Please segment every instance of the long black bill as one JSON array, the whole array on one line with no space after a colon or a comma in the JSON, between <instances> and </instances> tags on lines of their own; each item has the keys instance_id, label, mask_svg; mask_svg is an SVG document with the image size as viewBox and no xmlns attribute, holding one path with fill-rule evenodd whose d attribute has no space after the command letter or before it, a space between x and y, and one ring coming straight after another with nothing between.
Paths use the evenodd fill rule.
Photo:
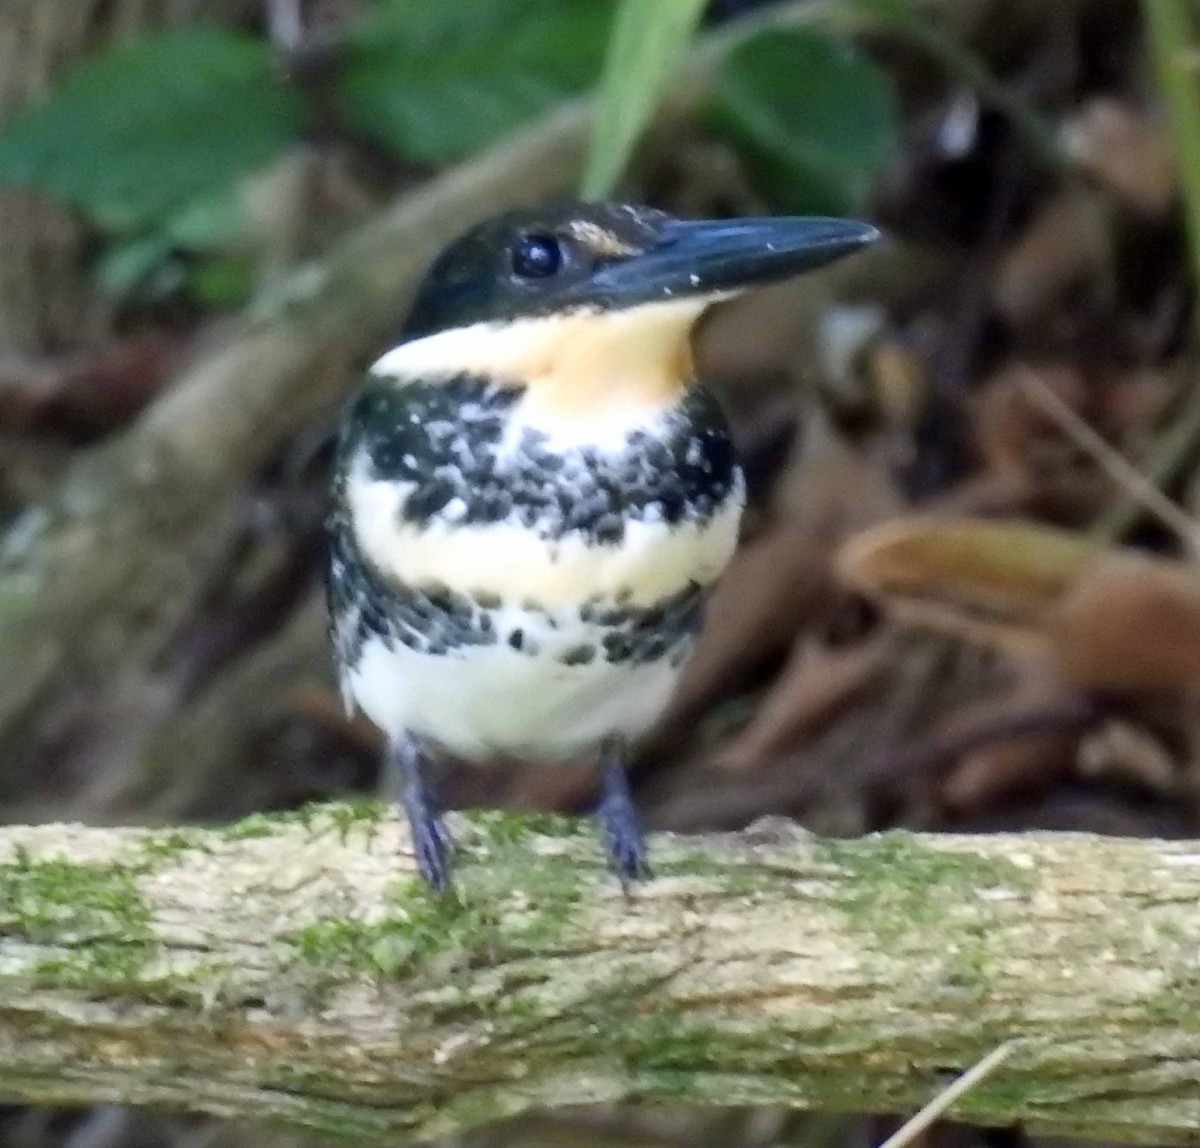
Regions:
<instances>
[{"instance_id":1,"label":"long black bill","mask_svg":"<svg viewBox=\"0 0 1200 1148\"><path fill-rule=\"evenodd\" d=\"M601 268L591 276L589 286L615 300L665 298L732 291L777 281L824 266L875 242L881 235L875 227L855 221L817 217L785 217L706 221L671 220L664 225L659 242L645 252Z\"/></svg>"}]
</instances>

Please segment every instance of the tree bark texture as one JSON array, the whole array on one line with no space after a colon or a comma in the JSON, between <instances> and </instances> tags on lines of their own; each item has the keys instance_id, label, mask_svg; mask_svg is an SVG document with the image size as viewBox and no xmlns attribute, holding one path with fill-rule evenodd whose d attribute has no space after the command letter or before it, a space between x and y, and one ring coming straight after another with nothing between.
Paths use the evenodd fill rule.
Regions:
<instances>
[{"instance_id":1,"label":"tree bark texture","mask_svg":"<svg viewBox=\"0 0 1200 1148\"><path fill-rule=\"evenodd\" d=\"M785 822L763 822L738 835L653 838L654 877L626 895L604 869L591 826L564 819L485 813L451 819L459 844L456 894L436 900L415 880L406 831L377 806L332 806L210 830L105 830L58 826L0 830L0 1100L64 1104L120 1102L268 1121L365 1140L446 1135L534 1108L626 1099L783 1106L824 1111L906 1111L929 1099L952 1076L1010 1038L1017 1051L952 1111L959 1120L1122 1141L1194 1143L1200 1132L1200 844L1045 834L962 837L894 833L855 840L817 840Z\"/></svg>"},{"instance_id":2,"label":"tree bark texture","mask_svg":"<svg viewBox=\"0 0 1200 1148\"><path fill-rule=\"evenodd\" d=\"M97 332L97 314L81 263L84 233L64 208L28 191L0 188L0 360L75 347ZM55 78L77 61L94 35L97 0L12 0L0 5L0 126L21 108L42 98Z\"/></svg>"}]
</instances>

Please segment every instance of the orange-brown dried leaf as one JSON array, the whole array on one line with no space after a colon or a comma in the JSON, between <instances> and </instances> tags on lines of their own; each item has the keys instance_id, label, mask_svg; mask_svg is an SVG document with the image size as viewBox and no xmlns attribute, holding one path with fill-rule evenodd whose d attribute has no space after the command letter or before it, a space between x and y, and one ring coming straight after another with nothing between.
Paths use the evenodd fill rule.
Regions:
<instances>
[{"instance_id":1,"label":"orange-brown dried leaf","mask_svg":"<svg viewBox=\"0 0 1200 1148\"><path fill-rule=\"evenodd\" d=\"M125 424L154 397L183 359L180 341L165 335L145 335L106 343L90 349L76 360L18 364L0 368L0 426L25 432L51 428L92 435L107 432Z\"/></svg>"},{"instance_id":2,"label":"orange-brown dried leaf","mask_svg":"<svg viewBox=\"0 0 1200 1148\"><path fill-rule=\"evenodd\" d=\"M852 586L880 601L891 614L943 632L1049 660L1069 683L1091 690L1168 691L1193 690L1200 686L1200 575L1193 566L1176 560L1129 551L1100 550L1084 536L1029 523L953 521L926 518L894 521L861 533L844 546L836 561L837 574Z\"/></svg>"},{"instance_id":3,"label":"orange-brown dried leaf","mask_svg":"<svg viewBox=\"0 0 1200 1148\"><path fill-rule=\"evenodd\" d=\"M805 419L804 434L774 485L770 505L771 513L781 522L787 522L830 544L840 543L848 534L896 516L905 502L885 462L851 446L845 437L827 419L814 411Z\"/></svg>"},{"instance_id":4,"label":"orange-brown dried leaf","mask_svg":"<svg viewBox=\"0 0 1200 1148\"><path fill-rule=\"evenodd\" d=\"M766 763L774 755L796 743L805 735L831 718L842 708L874 683L887 668L897 649L894 633L883 629L862 642L843 647L829 648L805 641L798 642L788 662L749 723L719 755L721 763L732 769L749 770Z\"/></svg>"},{"instance_id":5,"label":"orange-brown dried leaf","mask_svg":"<svg viewBox=\"0 0 1200 1148\"><path fill-rule=\"evenodd\" d=\"M281 707L288 715L310 726L323 729L333 734L341 741L364 754L381 755L384 748L382 736L377 727L357 711L349 715L338 693L322 681L306 680L299 683L288 692Z\"/></svg>"},{"instance_id":6,"label":"orange-brown dried leaf","mask_svg":"<svg viewBox=\"0 0 1200 1148\"><path fill-rule=\"evenodd\" d=\"M945 807L957 813L974 813L987 808L999 799L1036 788L1045 788L1070 772L1074 763L1077 738L1068 733L1036 732L1018 735L972 751L964 755L945 781L940 796Z\"/></svg>"},{"instance_id":7,"label":"orange-brown dried leaf","mask_svg":"<svg viewBox=\"0 0 1200 1148\"><path fill-rule=\"evenodd\" d=\"M1085 736L1079 747L1078 760L1079 771L1086 776L1132 781L1149 789L1168 794L1175 789L1178 778L1177 762L1161 739L1144 726L1122 718L1111 718Z\"/></svg>"},{"instance_id":8,"label":"orange-brown dried leaf","mask_svg":"<svg viewBox=\"0 0 1200 1148\"><path fill-rule=\"evenodd\" d=\"M1200 687L1200 574L1190 565L1162 558L1126 553L1108 553L1088 563L1044 621L1044 630L1051 655L1069 679L1090 689L1188 691Z\"/></svg>"},{"instance_id":9,"label":"orange-brown dried leaf","mask_svg":"<svg viewBox=\"0 0 1200 1148\"><path fill-rule=\"evenodd\" d=\"M1001 647L1029 651L1045 640L1039 631L1045 611L1065 592L1095 552L1094 543L1069 532L1019 521L999 522L913 518L896 520L860 533L843 547L836 559L836 571L847 584L879 601L892 613L954 636L965 636Z\"/></svg>"},{"instance_id":10,"label":"orange-brown dried leaf","mask_svg":"<svg viewBox=\"0 0 1200 1148\"><path fill-rule=\"evenodd\" d=\"M1077 690L1062 681L1053 668L1038 662L1017 662L1015 676L1005 688L959 705L938 721L935 731L920 745L907 751L910 761L944 762L939 798L944 807L960 812L980 811L996 798L1050 783L1071 769L1080 729L1091 720L1091 708Z\"/></svg>"}]
</instances>

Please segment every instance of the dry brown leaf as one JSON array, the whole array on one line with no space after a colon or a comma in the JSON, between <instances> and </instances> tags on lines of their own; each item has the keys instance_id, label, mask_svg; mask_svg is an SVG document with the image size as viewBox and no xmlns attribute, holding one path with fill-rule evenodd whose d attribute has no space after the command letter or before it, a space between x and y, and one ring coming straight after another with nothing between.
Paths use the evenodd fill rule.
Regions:
<instances>
[{"instance_id":1,"label":"dry brown leaf","mask_svg":"<svg viewBox=\"0 0 1200 1148\"><path fill-rule=\"evenodd\" d=\"M1088 690L1192 690L1200 685L1200 576L1192 565L1132 551L1102 550L1084 536L1029 523L953 521L926 518L893 521L860 534L844 547L835 562L837 574L855 588L879 600L894 616L1013 652L1048 660L1067 681Z\"/></svg>"},{"instance_id":2,"label":"dry brown leaf","mask_svg":"<svg viewBox=\"0 0 1200 1148\"><path fill-rule=\"evenodd\" d=\"M1097 97L1088 102L1064 124L1063 137L1067 154L1101 185L1135 209L1149 214L1160 215L1170 210L1176 191L1175 168L1164 124L1111 97Z\"/></svg>"},{"instance_id":3,"label":"dry brown leaf","mask_svg":"<svg viewBox=\"0 0 1200 1148\"><path fill-rule=\"evenodd\" d=\"M124 424L152 399L180 363L183 352L178 340L166 335L145 335L104 343L70 360L35 363L0 362L0 422L5 428L27 432L48 427L89 435L104 433Z\"/></svg>"},{"instance_id":4,"label":"dry brown leaf","mask_svg":"<svg viewBox=\"0 0 1200 1148\"><path fill-rule=\"evenodd\" d=\"M852 587L882 602L892 614L944 633L1027 654L1038 652L1046 642L1038 627L1046 610L1058 599L1094 553L1094 545L1074 534L1023 522L956 521L933 518L897 519L859 534L843 547L836 560L836 572Z\"/></svg>"},{"instance_id":5,"label":"dry brown leaf","mask_svg":"<svg viewBox=\"0 0 1200 1148\"><path fill-rule=\"evenodd\" d=\"M688 720L737 683L745 681L766 663L788 649L804 621L829 585L828 550L805 531L780 527L745 545L735 556L709 603L701 636L686 669L665 725Z\"/></svg>"},{"instance_id":6,"label":"dry brown leaf","mask_svg":"<svg viewBox=\"0 0 1200 1148\"><path fill-rule=\"evenodd\" d=\"M1011 737L974 750L964 755L945 781L940 796L946 808L956 813L970 813L986 808L998 799L1036 787L1043 788L1069 773L1074 763L1077 738L1068 733L1052 732L1033 732Z\"/></svg>"},{"instance_id":7,"label":"dry brown leaf","mask_svg":"<svg viewBox=\"0 0 1200 1148\"><path fill-rule=\"evenodd\" d=\"M904 504L893 477L880 462L864 457L862 452L854 449L825 416L814 410L805 421L804 432L772 491L771 510L775 517L810 532L814 537L839 542L850 533L894 517Z\"/></svg>"},{"instance_id":8,"label":"dry brown leaf","mask_svg":"<svg viewBox=\"0 0 1200 1148\"><path fill-rule=\"evenodd\" d=\"M1161 558L1125 553L1108 553L1089 562L1045 619L1044 628L1053 658L1068 678L1090 689L1135 690L1179 690L1200 687L1200 576L1190 565Z\"/></svg>"},{"instance_id":9,"label":"dry brown leaf","mask_svg":"<svg viewBox=\"0 0 1200 1148\"><path fill-rule=\"evenodd\" d=\"M1094 705L1076 689L1063 681L1047 662L1034 660L1016 661L1003 669L995 665L986 689L964 700L954 700L949 709L924 694L918 700L924 704L921 718L910 723L911 734L904 744L890 750L877 769L877 776L910 786L923 778L936 779L938 799L944 808L967 808L985 792L1008 792L1019 786L1015 778L1029 779L1018 752L1010 758L998 748L1044 736L1075 736L1094 719ZM1065 753L1062 768L1070 768L1074 756ZM994 767L998 771L994 779L988 771Z\"/></svg>"},{"instance_id":10,"label":"dry brown leaf","mask_svg":"<svg viewBox=\"0 0 1200 1148\"><path fill-rule=\"evenodd\" d=\"M1021 235L1000 261L995 277L993 299L997 311L1012 324L1034 321L1071 286L1099 273L1100 281L1107 279L1111 261L1110 212L1100 192L1074 185L1055 196L1036 214Z\"/></svg>"},{"instance_id":11,"label":"dry brown leaf","mask_svg":"<svg viewBox=\"0 0 1200 1148\"><path fill-rule=\"evenodd\" d=\"M382 755L384 748L383 736L375 725L356 711L353 715L348 715L342 700L336 691L323 681L303 680L287 692L280 707L290 718L330 732L342 742L365 755L374 757Z\"/></svg>"},{"instance_id":12,"label":"dry brown leaf","mask_svg":"<svg viewBox=\"0 0 1200 1148\"><path fill-rule=\"evenodd\" d=\"M804 733L825 721L869 686L886 670L896 650L895 633L882 629L865 641L844 647L830 648L803 641L797 643L787 664L748 724L718 756L719 763L733 770L750 770L799 740Z\"/></svg>"},{"instance_id":13,"label":"dry brown leaf","mask_svg":"<svg viewBox=\"0 0 1200 1148\"><path fill-rule=\"evenodd\" d=\"M1110 718L1083 738L1078 751L1078 769L1085 776L1131 780L1148 788L1166 793L1176 788L1178 775L1175 759L1163 742L1144 726L1119 718Z\"/></svg>"}]
</instances>

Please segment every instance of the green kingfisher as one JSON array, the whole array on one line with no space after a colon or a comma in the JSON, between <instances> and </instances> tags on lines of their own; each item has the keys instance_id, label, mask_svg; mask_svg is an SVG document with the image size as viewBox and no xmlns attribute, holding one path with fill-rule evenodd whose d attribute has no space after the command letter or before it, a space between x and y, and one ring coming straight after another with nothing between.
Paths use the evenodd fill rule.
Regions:
<instances>
[{"instance_id":1,"label":"green kingfisher","mask_svg":"<svg viewBox=\"0 0 1200 1148\"><path fill-rule=\"evenodd\" d=\"M509 212L482 223L446 248L427 272L397 344L376 361L344 414L335 464L327 584L333 650L347 707L359 707L386 735L384 787L406 810L419 871L436 891L448 887L452 846L424 775L438 753L480 763L506 758L549 764L588 760L601 764L600 824L611 866L624 884L647 873L645 852L626 771L628 752L665 711L701 620L702 602L734 551L745 498L744 482L722 410L694 378L690 333L705 307L747 289L824 265L873 241L879 233L868 224L822 217L685 221L640 205L571 203Z\"/></svg>"}]
</instances>

